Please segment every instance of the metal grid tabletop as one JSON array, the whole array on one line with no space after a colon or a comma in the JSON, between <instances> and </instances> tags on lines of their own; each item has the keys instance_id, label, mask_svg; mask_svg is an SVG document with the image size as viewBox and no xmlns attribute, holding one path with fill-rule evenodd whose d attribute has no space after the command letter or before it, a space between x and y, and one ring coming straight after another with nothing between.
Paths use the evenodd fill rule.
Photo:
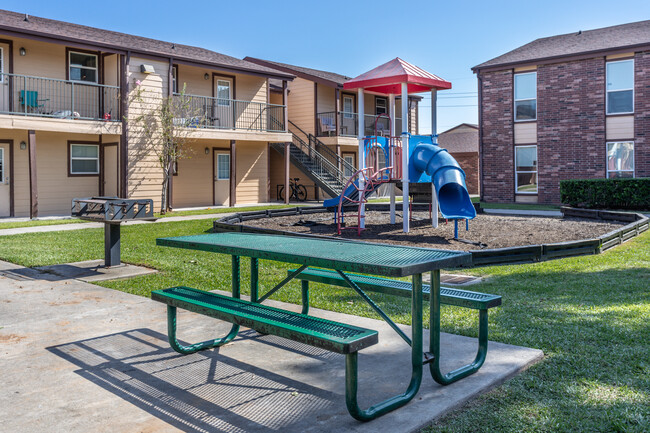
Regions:
<instances>
[{"instance_id":1,"label":"metal grid tabletop","mask_svg":"<svg viewBox=\"0 0 650 433\"><path fill-rule=\"evenodd\" d=\"M395 277L411 275L445 267L453 267L471 263L470 253L442 250L438 250L333 239L321 239L302 237L232 232L218 233L157 239L157 245L214 252L294 263L340 270Z\"/></svg>"}]
</instances>

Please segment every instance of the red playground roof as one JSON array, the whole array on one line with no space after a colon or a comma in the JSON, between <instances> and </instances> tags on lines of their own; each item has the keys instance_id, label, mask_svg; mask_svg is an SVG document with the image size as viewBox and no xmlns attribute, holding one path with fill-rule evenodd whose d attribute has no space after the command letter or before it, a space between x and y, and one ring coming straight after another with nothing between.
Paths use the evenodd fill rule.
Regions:
<instances>
[{"instance_id":1,"label":"red playground roof","mask_svg":"<svg viewBox=\"0 0 650 433\"><path fill-rule=\"evenodd\" d=\"M401 83L407 83L408 87L408 93L421 93L435 89L438 90L451 89L451 83L441 78L405 61L399 58L394 59L344 83L344 89L349 90L361 88L365 90L385 94L401 94Z\"/></svg>"}]
</instances>

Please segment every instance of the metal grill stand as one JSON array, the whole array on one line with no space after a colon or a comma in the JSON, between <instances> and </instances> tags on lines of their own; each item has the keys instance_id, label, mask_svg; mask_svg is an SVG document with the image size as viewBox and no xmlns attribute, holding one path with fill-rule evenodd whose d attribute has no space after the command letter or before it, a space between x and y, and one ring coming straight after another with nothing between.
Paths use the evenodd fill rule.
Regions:
<instances>
[{"instance_id":1,"label":"metal grill stand","mask_svg":"<svg viewBox=\"0 0 650 433\"><path fill-rule=\"evenodd\" d=\"M153 212L153 199L120 199L116 197L90 197L88 198L76 198L72 200L71 216L85 220L99 222L104 222L105 255L105 267L117 266L121 264L121 236L120 227L121 223L126 221L141 220L154 221Z\"/></svg>"},{"instance_id":2,"label":"metal grill stand","mask_svg":"<svg viewBox=\"0 0 650 433\"><path fill-rule=\"evenodd\" d=\"M106 222L104 227L105 249L105 266L107 267L116 266L121 264L121 244L120 240L121 234L120 230L121 226L121 222L115 223Z\"/></svg>"}]
</instances>

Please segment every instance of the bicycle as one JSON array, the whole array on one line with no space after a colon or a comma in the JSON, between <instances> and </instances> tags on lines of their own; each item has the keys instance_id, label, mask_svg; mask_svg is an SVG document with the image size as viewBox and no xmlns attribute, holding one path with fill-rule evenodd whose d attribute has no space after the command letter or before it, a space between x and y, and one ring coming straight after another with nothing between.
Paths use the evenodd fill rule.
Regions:
<instances>
[{"instance_id":1,"label":"bicycle","mask_svg":"<svg viewBox=\"0 0 650 433\"><path fill-rule=\"evenodd\" d=\"M307 199L307 191L305 186L301 184L298 184L299 178L294 178L289 180L290 184L291 193L288 200L295 199L302 202ZM280 201L284 201L284 185L281 185L278 192L278 198Z\"/></svg>"}]
</instances>

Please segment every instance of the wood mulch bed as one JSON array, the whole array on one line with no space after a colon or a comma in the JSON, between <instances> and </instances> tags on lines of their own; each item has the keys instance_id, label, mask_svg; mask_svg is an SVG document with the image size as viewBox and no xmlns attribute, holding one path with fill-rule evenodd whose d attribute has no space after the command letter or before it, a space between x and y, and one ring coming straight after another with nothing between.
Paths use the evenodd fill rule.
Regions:
<instances>
[{"instance_id":1,"label":"wood mulch bed","mask_svg":"<svg viewBox=\"0 0 650 433\"><path fill-rule=\"evenodd\" d=\"M399 212L394 225L389 224L389 213L382 211L367 211L366 228L359 237L356 229L343 230L341 238L422 247L461 250L470 250L544 244L595 238L618 228L625 224L612 221L606 222L575 218L559 218L520 216L504 216L488 214L481 214L469 222L469 231L465 231L465 221L459 221L459 240L453 239L454 231L453 220L447 224L441 219L437 229L432 228L427 212L414 211L410 234L403 233L402 228L401 212ZM247 221L243 224L257 227L294 232L331 236L337 236L337 227L331 213L278 217ZM350 224L356 225L356 216L345 219Z\"/></svg>"}]
</instances>

